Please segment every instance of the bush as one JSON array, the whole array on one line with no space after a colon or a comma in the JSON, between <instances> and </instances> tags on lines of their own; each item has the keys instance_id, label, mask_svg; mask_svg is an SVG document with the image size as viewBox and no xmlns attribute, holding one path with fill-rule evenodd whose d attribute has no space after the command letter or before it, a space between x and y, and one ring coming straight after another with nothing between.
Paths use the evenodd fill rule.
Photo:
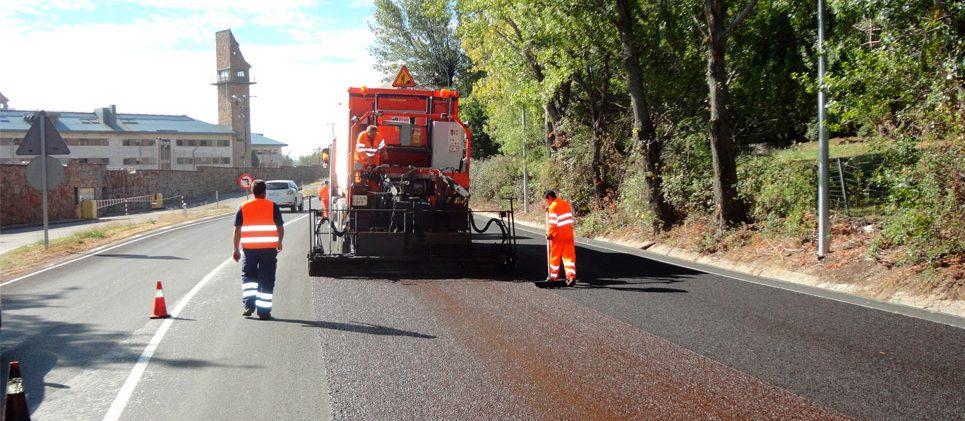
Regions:
<instances>
[{"instance_id":1,"label":"bush","mask_svg":"<svg viewBox=\"0 0 965 421\"><path fill-rule=\"evenodd\" d=\"M470 169L470 191L473 198L486 202L504 203L506 197L513 197L520 201L522 197L522 182L521 163L513 157L504 155L496 155L487 159L473 160Z\"/></svg>"},{"instance_id":2,"label":"bush","mask_svg":"<svg viewBox=\"0 0 965 421\"><path fill-rule=\"evenodd\" d=\"M904 139L887 147L884 153L885 161L875 178L878 183L889 187L889 198L881 234L874 244L874 252L892 246L907 245L898 264L937 263L946 256L965 253L965 147L952 141L928 148L914 148L915 139Z\"/></svg>"},{"instance_id":3,"label":"bush","mask_svg":"<svg viewBox=\"0 0 965 421\"><path fill-rule=\"evenodd\" d=\"M794 236L806 236L814 232L815 228L813 214L816 208L816 176L814 167L809 163L796 162L783 159L776 159L772 156L755 156L741 159L738 167L739 175L739 195L750 207L751 217L765 229L774 230Z\"/></svg>"}]
</instances>

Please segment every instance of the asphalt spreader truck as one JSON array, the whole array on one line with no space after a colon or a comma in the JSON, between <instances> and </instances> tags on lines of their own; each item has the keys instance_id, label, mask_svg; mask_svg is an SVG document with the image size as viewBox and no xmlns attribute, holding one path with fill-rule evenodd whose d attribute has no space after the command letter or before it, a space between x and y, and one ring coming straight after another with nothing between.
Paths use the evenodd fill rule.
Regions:
<instances>
[{"instance_id":1,"label":"asphalt spreader truck","mask_svg":"<svg viewBox=\"0 0 965 421\"><path fill-rule=\"evenodd\" d=\"M418 87L404 66L392 86L375 88L353 87L348 89L348 142L334 143L322 152L323 166L327 167L330 184L329 194L318 199L328 205L310 209L312 235L308 258L310 276L333 277L366 277L438 275L455 277L512 271L516 262L515 225L512 198L503 209L487 209L484 215L470 207L471 132L459 117L459 93L453 90Z\"/></svg>"}]
</instances>

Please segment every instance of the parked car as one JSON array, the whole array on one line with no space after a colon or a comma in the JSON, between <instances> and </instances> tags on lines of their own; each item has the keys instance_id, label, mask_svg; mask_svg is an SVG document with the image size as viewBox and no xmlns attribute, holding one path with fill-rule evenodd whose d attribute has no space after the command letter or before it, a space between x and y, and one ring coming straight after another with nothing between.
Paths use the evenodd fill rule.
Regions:
<instances>
[{"instance_id":1,"label":"parked car","mask_svg":"<svg viewBox=\"0 0 965 421\"><path fill-rule=\"evenodd\" d=\"M266 199L273 201L281 207L287 207L293 212L303 210L304 203L304 198L300 189L294 181L290 180L270 180L266 182L267 188Z\"/></svg>"}]
</instances>

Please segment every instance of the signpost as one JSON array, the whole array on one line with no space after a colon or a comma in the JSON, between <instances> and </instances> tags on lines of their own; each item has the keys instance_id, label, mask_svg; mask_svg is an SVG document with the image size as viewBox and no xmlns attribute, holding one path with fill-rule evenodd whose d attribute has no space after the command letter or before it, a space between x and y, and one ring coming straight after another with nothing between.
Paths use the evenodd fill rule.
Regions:
<instances>
[{"instance_id":1,"label":"signpost","mask_svg":"<svg viewBox=\"0 0 965 421\"><path fill-rule=\"evenodd\" d=\"M254 181L254 179L250 174L246 173L242 173L237 179L237 183L240 188L246 191L246 200L248 197L248 193Z\"/></svg>"},{"instance_id":2,"label":"signpost","mask_svg":"<svg viewBox=\"0 0 965 421\"><path fill-rule=\"evenodd\" d=\"M42 210L44 233L44 243L45 249L49 248L49 238L48 191L59 186L63 179L64 173L63 167L57 159L51 157L50 155L69 155L69 149L45 111L40 111L34 115L32 125L15 153L21 155L38 155L28 165L27 169L28 183L42 192Z\"/></svg>"}]
</instances>

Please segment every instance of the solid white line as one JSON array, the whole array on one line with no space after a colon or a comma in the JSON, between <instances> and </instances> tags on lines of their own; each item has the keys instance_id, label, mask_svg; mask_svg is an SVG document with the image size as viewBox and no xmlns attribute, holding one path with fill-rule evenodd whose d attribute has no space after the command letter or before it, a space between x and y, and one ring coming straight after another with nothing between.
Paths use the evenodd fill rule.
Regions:
<instances>
[{"instance_id":1,"label":"solid white line","mask_svg":"<svg viewBox=\"0 0 965 421\"><path fill-rule=\"evenodd\" d=\"M903 304L880 302L855 295L814 286L747 274L739 273L732 274L723 272L728 270L695 262L691 262L653 252L638 250L628 247L629 250L622 250L605 245L599 240L591 240L599 244L593 244L581 239L577 239L577 243L584 246L618 253L638 256L663 263L743 282L778 289L865 308L946 325L954 327L962 328L961 318L945 313L936 312ZM534 233L541 233L534 228L523 225L518 230Z\"/></svg>"},{"instance_id":2,"label":"solid white line","mask_svg":"<svg viewBox=\"0 0 965 421\"><path fill-rule=\"evenodd\" d=\"M170 314L171 318L165 319L161 324L141 354L124 383L118 392L103 420L108 421L118 420L126 407L159 344L177 317L195 295L219 272L234 259L228 258L205 276L183 297L179 301ZM283 224L287 226L307 217L307 214Z\"/></svg>"},{"instance_id":3,"label":"solid white line","mask_svg":"<svg viewBox=\"0 0 965 421\"><path fill-rule=\"evenodd\" d=\"M181 229L193 226L216 219L225 217L229 215L222 215L220 216L212 216L203 218L193 221L187 222L182 225L165 228L161 229L157 232L137 238L128 240L118 244L105 248L103 246L93 249L86 254L76 258L50 266L28 274L21 276L0 284L0 286L7 286L19 281L38 274L64 266L87 258L104 252L128 245L149 238Z\"/></svg>"}]
</instances>

